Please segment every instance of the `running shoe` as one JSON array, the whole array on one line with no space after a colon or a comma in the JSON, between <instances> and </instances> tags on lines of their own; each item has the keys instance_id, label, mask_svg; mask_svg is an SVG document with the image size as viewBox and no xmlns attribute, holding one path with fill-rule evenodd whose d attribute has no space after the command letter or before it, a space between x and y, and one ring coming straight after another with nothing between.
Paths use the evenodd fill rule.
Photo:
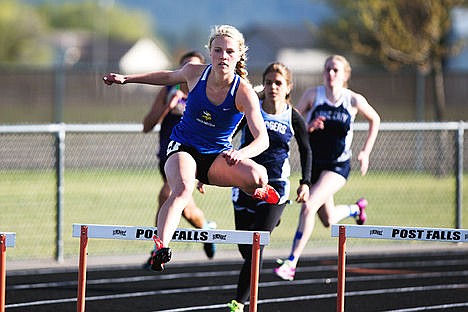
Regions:
<instances>
[{"instance_id":1,"label":"running shoe","mask_svg":"<svg viewBox=\"0 0 468 312\"><path fill-rule=\"evenodd\" d=\"M367 214L366 214L365 210L368 204L368 201L364 198L360 198L356 203L356 204L359 208L360 213L359 214L356 219L356 222L358 225L362 225L366 222L367 218Z\"/></svg>"},{"instance_id":2,"label":"running shoe","mask_svg":"<svg viewBox=\"0 0 468 312\"><path fill-rule=\"evenodd\" d=\"M216 250L216 245L213 243L204 243L204 249L206 256L210 259L212 259L214 257ZM204 228L213 230L217 228L217 224L213 221L208 221L206 224L206 226Z\"/></svg>"},{"instance_id":3,"label":"running shoe","mask_svg":"<svg viewBox=\"0 0 468 312\"><path fill-rule=\"evenodd\" d=\"M257 188L252 196L254 198L260 200L262 200L270 204L278 204L280 199L280 197L277 191L271 186L267 184L265 187L261 188Z\"/></svg>"},{"instance_id":4,"label":"running shoe","mask_svg":"<svg viewBox=\"0 0 468 312\"><path fill-rule=\"evenodd\" d=\"M159 272L164 270L164 264L170 261L172 253L171 249L163 246L163 244L161 240L155 235L154 234L153 239L155 243L155 247L151 260L151 265L150 267L152 271L157 271Z\"/></svg>"},{"instance_id":5,"label":"running shoe","mask_svg":"<svg viewBox=\"0 0 468 312\"><path fill-rule=\"evenodd\" d=\"M282 279L290 281L294 280L296 269L293 265L292 267L291 261L285 259L279 267L274 269L275 274Z\"/></svg>"},{"instance_id":6,"label":"running shoe","mask_svg":"<svg viewBox=\"0 0 468 312\"><path fill-rule=\"evenodd\" d=\"M232 300L231 302L227 304L227 306L230 310L230 312L243 312L244 310L244 304L242 304L236 301L237 300Z\"/></svg>"}]
</instances>

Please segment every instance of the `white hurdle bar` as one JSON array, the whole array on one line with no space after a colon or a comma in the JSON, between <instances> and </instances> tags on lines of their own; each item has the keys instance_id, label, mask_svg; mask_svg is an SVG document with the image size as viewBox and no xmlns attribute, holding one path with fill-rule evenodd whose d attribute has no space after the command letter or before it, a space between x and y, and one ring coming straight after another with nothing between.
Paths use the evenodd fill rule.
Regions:
<instances>
[{"instance_id":1,"label":"white hurdle bar","mask_svg":"<svg viewBox=\"0 0 468 312\"><path fill-rule=\"evenodd\" d=\"M446 242L459 243L468 242L468 229L437 228L406 227L396 226L359 225L348 225L337 224L332 225L331 234L332 237L339 237L338 248L338 274L337 297L337 307L336 311L340 312L344 311L345 272L346 242L346 238L360 238L375 239L398 240L410 240Z\"/></svg>"},{"instance_id":2,"label":"white hurdle bar","mask_svg":"<svg viewBox=\"0 0 468 312\"><path fill-rule=\"evenodd\" d=\"M16 233L10 232L0 232L0 311L3 312L5 311L6 286L6 247L14 247L16 242Z\"/></svg>"},{"instance_id":3,"label":"white hurdle bar","mask_svg":"<svg viewBox=\"0 0 468 312\"><path fill-rule=\"evenodd\" d=\"M252 245L252 259L251 276L250 305L249 312L257 312L257 303L259 271L260 245L269 245L270 233L266 231L241 231L227 230L191 229L177 228L171 241L176 242L191 242L204 243L227 244L247 244ZM73 237L80 237L80 248L78 285L77 312L85 312L85 306L86 275L87 259L87 253L88 239L93 238L148 241L153 241L153 235L157 235L157 227L135 226L109 225L84 224L73 224Z\"/></svg>"}]
</instances>

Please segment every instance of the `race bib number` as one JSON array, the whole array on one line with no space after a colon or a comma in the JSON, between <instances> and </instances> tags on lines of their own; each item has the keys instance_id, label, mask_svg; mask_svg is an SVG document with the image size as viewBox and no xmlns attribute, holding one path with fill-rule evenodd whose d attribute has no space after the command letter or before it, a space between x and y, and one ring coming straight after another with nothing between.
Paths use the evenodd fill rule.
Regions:
<instances>
[{"instance_id":1,"label":"race bib number","mask_svg":"<svg viewBox=\"0 0 468 312\"><path fill-rule=\"evenodd\" d=\"M168 145L167 152L166 150L166 155L168 155L173 152L178 151L181 144L177 142L171 140L169 144Z\"/></svg>"},{"instance_id":2,"label":"race bib number","mask_svg":"<svg viewBox=\"0 0 468 312\"><path fill-rule=\"evenodd\" d=\"M232 190L232 196L231 198L233 202L237 202L239 198L239 188L235 187L233 187Z\"/></svg>"}]
</instances>

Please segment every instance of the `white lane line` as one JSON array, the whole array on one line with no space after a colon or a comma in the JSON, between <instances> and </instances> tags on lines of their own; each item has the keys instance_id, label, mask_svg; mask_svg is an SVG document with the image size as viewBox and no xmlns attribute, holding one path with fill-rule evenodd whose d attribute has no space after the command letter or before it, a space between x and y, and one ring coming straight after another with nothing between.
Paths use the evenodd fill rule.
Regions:
<instances>
[{"instance_id":1,"label":"white lane line","mask_svg":"<svg viewBox=\"0 0 468 312\"><path fill-rule=\"evenodd\" d=\"M465 302L461 303L445 304L441 305L425 306L421 307L409 308L404 309L392 310L382 311L385 312L408 312L421 311L446 309L455 308L468 307L468 302Z\"/></svg>"},{"instance_id":2,"label":"white lane line","mask_svg":"<svg viewBox=\"0 0 468 312\"><path fill-rule=\"evenodd\" d=\"M361 291L345 292L345 297L358 296L382 294L398 292L402 293L407 292L430 291L444 289L456 289L467 288L468 284L455 284L453 285L438 285L428 286L412 287L388 289L374 290ZM257 304L259 305L271 303L282 303L298 301L314 300L331 298L336 297L336 293L329 293L325 294L321 294L304 296L289 297L285 298L265 299L258 300ZM156 312L172 312L195 311L204 311L210 309L214 309L222 307L226 307L226 304L215 304L215 305L188 307L164 310L159 310ZM453 304L449 304L443 305L448 308L451 307L466 306L468 303L455 303ZM394 311L400 311L399 309Z\"/></svg>"},{"instance_id":3,"label":"white lane line","mask_svg":"<svg viewBox=\"0 0 468 312\"><path fill-rule=\"evenodd\" d=\"M183 278L217 277L230 276L235 276L239 274L239 271L218 271L208 272L186 273L169 274L150 276L140 276L116 278L94 279L87 281L87 285L101 285L105 284L130 283L159 280L171 280ZM468 276L468 270L463 271L443 272L429 272L397 274L371 274L363 276L350 276L345 279L349 282L356 281L389 280L396 279L427 278L455 276ZM28 284L21 284L8 286L6 290L17 290L47 288L76 286L78 281L64 281L62 282L51 282ZM318 283L322 283L325 278L318 279L297 280L292 282L286 281L278 281L279 285L285 285L299 283L308 283L313 284ZM263 272L260 274L272 274L271 269ZM336 282L336 278L330 277L328 281ZM302 270L298 270L299 274ZM273 286L275 282L271 282Z\"/></svg>"},{"instance_id":4,"label":"white lane line","mask_svg":"<svg viewBox=\"0 0 468 312\"><path fill-rule=\"evenodd\" d=\"M176 289L139 292L85 297L86 301L108 300L113 299L130 298L146 296L160 295L175 294L191 292L202 292L222 290L228 290L235 289L237 285L232 284L230 285L224 285L196 287ZM344 296L370 295L391 293L400 292L400 293L407 292L429 291L439 289L455 289L468 288L468 284L456 284L448 285L444 284L442 285L438 285L384 289L368 290L362 291L346 292ZM336 293L329 293L327 294L313 295L309 296L291 297L259 300L258 303L279 302L285 302L302 300L323 299L323 298L336 297ZM76 298L64 298L66 299L44 300L12 304L8 304L4 307L10 308L51 304L71 302L76 301ZM259 287L269 287L278 286L277 282L271 282L267 283L260 283ZM301 280L300 282L306 284L306 280ZM292 284L300 284L294 282L286 282ZM324 279L316 279L324 281Z\"/></svg>"}]
</instances>

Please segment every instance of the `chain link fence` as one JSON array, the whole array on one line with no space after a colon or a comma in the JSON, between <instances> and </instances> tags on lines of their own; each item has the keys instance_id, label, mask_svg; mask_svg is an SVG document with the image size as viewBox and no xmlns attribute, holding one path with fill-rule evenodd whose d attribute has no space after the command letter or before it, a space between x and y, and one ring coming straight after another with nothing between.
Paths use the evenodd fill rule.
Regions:
<instances>
[{"instance_id":1,"label":"chain link fence","mask_svg":"<svg viewBox=\"0 0 468 312\"><path fill-rule=\"evenodd\" d=\"M80 242L71 235L72 223L154 226L158 191L162 184L157 165L158 132L143 134L139 124L103 124L91 125L69 124L52 124L48 125L18 125L0 126L0 232L17 232L17 246L7 253L10 259L60 259L77 256ZM354 157L352 163L352 173L347 184L335 197L336 204L351 204L363 195L369 200L368 224L455 228L467 226L468 222L468 189L464 173L468 166L467 123L383 123L371 157L370 171L365 177L360 176L358 160ZM286 208L281 221L271 238L271 248L283 248L289 250L298 220L300 205L294 202L295 192L300 178L299 155L294 141L291 150L292 177L291 204ZM194 192L195 200L209 219L215 221L220 229L234 229L234 217L229 188L208 187L205 195ZM92 240L90 253L97 255L122 254L146 254L152 249L151 244L108 240ZM325 229L317 219L315 231L309 243L310 248L335 246L336 240L330 237L330 229ZM367 135L367 124L356 123L353 151L356 156ZM199 244L176 243L177 250L201 250ZM351 244L373 245L386 243L355 240ZM236 248L231 245L219 246L219 251ZM179 227L191 227L183 219ZM350 218L342 223L354 222Z\"/></svg>"}]
</instances>

